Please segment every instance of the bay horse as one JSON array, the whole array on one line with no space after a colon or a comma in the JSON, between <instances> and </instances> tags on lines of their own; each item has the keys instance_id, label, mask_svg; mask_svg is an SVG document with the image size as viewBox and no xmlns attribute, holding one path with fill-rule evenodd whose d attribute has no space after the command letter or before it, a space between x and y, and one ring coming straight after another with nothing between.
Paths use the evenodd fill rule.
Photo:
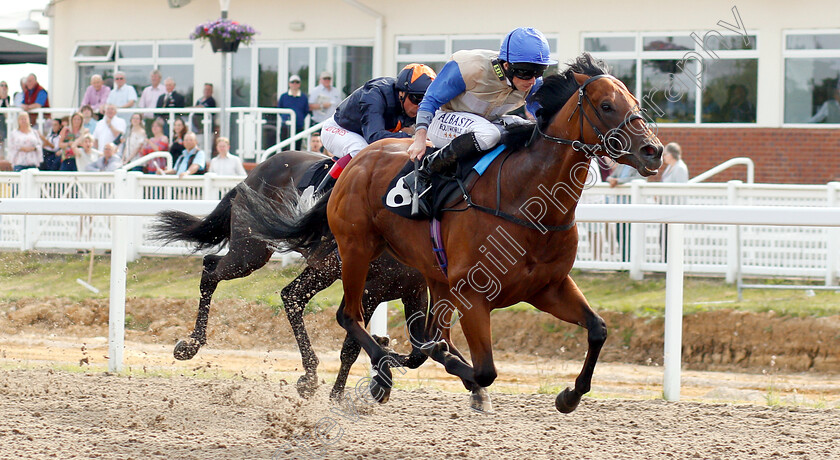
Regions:
<instances>
[{"instance_id":1,"label":"bay horse","mask_svg":"<svg viewBox=\"0 0 840 460\"><path fill-rule=\"evenodd\" d=\"M594 368L608 332L604 320L594 312L569 274L576 256L578 237L574 221L575 209L587 176L588 164L594 155L607 155L647 176L655 175L661 164L662 145L645 121L636 99L619 80L609 75L603 63L584 52L561 74L546 77L536 96L541 105L532 141L507 151L475 183L461 212L445 212L440 221L443 245L448 257L448 271L443 272L433 251L428 221L409 220L386 210L382 202L390 181L407 162L408 139L377 142L358 154L341 175L327 200L326 213L343 264L341 272L346 303L337 313L337 321L364 347L378 373L369 386L373 397L382 402L388 401L391 385L388 354L364 329L362 300L368 264L387 249L401 261L419 270L428 284L433 304L422 339L428 342L421 348L433 359L443 364L448 372L461 378L472 392L472 408L487 411L492 407L485 388L493 383L497 375L492 353L490 311L524 301L561 320L587 328L588 352L574 386L559 393L554 404L561 413L573 412L590 388ZM263 238L287 240L309 248L324 243L309 224L317 218L305 214L299 218L252 222L251 231ZM469 348L471 363L451 344L448 327L456 311ZM323 212L324 206L316 205L310 212ZM443 326L443 333L436 336L435 326Z\"/></svg>"},{"instance_id":2,"label":"bay horse","mask_svg":"<svg viewBox=\"0 0 840 460\"><path fill-rule=\"evenodd\" d=\"M203 269L200 284L200 300L194 329L188 338L177 342L173 354L176 359L185 360L193 358L206 341L206 333L212 297L220 281L245 277L266 264L276 249L265 242L251 238L240 230L237 224L245 211L236 198L244 188L252 190L277 204L270 212L288 212L288 203L297 203L295 186L310 167L326 158L322 155L309 152L287 151L275 155L257 166L242 183L225 195L215 209L203 219L178 211L161 212L153 228L152 236L167 243L175 241L186 241L194 244L194 251L213 249L219 250L226 244L230 250L224 255L208 254L203 257ZM297 382L297 389L301 396L310 397L318 385L317 368L319 361L311 346L303 319L303 312L310 299L340 278L340 263L335 251L309 258L304 270L281 291L283 306L299 348L305 373ZM424 279L419 273L386 255L372 262L366 286L363 311L364 321L368 321L379 303L396 299L403 301L407 318L414 316L418 320L410 322L409 327L422 330L424 322L418 319L427 309L428 301ZM360 349L359 344L347 335L341 350L341 366L331 393L333 400L341 398L351 366L357 359ZM414 349L408 357L391 354L408 367L415 368L424 362L427 356Z\"/></svg>"}]
</instances>

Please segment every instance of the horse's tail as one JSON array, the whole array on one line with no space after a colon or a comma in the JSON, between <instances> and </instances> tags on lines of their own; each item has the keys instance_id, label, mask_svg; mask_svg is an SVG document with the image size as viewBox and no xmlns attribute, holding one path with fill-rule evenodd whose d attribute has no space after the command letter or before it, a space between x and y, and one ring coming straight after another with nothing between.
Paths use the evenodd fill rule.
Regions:
<instances>
[{"instance_id":1,"label":"horse's tail","mask_svg":"<svg viewBox=\"0 0 840 460\"><path fill-rule=\"evenodd\" d=\"M327 220L327 205L331 191L325 192L312 207L304 211L298 205L299 196L294 192L289 192L280 200L272 200L245 186L237 196L237 207L244 209L241 218L237 218L237 228L247 235L265 241L281 250L288 250L300 252L306 257L322 258L336 247L335 240L329 228Z\"/></svg>"},{"instance_id":2,"label":"horse's tail","mask_svg":"<svg viewBox=\"0 0 840 460\"><path fill-rule=\"evenodd\" d=\"M194 252L215 248L219 250L227 243L230 237L232 199L237 195L237 187L228 192L213 211L202 219L180 211L165 211L161 212L152 227L151 235L152 239L161 240L165 245L177 241L185 241L195 244Z\"/></svg>"}]
</instances>

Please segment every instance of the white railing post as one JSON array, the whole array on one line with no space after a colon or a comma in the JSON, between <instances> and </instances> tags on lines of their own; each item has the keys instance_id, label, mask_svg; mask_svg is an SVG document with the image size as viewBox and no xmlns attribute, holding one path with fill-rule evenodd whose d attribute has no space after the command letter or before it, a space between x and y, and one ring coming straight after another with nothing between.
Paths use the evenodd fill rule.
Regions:
<instances>
[{"instance_id":1,"label":"white railing post","mask_svg":"<svg viewBox=\"0 0 840 460\"><path fill-rule=\"evenodd\" d=\"M645 228L646 224L642 223L629 223L630 233L630 240L624 243L630 245L630 271L629 269L630 278L634 280L643 280L644 276L642 269L642 265L645 255L644 246L645 248ZM642 199L641 186L647 182L641 179L637 179L630 182L631 191L630 200L630 204L642 204Z\"/></svg>"},{"instance_id":2,"label":"white railing post","mask_svg":"<svg viewBox=\"0 0 840 460\"><path fill-rule=\"evenodd\" d=\"M127 261L133 261L137 260L139 253L139 249L142 239L142 218L138 217L129 217L127 245ZM127 173L125 189L121 191L117 184L119 175L115 174L114 189L114 198L119 199L123 198L128 199L134 199L139 198L140 191L138 181L141 176L142 178L142 173L135 171ZM120 192L124 193L124 196L118 196Z\"/></svg>"},{"instance_id":3,"label":"white railing post","mask_svg":"<svg viewBox=\"0 0 840 460\"><path fill-rule=\"evenodd\" d=\"M108 368L110 372L118 372L122 370L123 366L124 336L126 285L126 274L127 268L126 263L128 236L128 216L115 216L112 228L110 281L109 330L109 358ZM115 171L114 194L121 197L127 195L127 180L125 171Z\"/></svg>"},{"instance_id":4,"label":"white railing post","mask_svg":"<svg viewBox=\"0 0 840 460\"><path fill-rule=\"evenodd\" d=\"M370 334L381 337L388 337L387 320L387 314L388 302L383 302L378 305L369 322ZM373 377L377 374L371 365L370 375Z\"/></svg>"},{"instance_id":5,"label":"white railing post","mask_svg":"<svg viewBox=\"0 0 840 460\"><path fill-rule=\"evenodd\" d=\"M218 195L218 188L216 187L215 180L217 176L215 173L207 173L203 175L202 191L202 195L201 199L208 200L217 200L221 198Z\"/></svg>"},{"instance_id":6,"label":"white railing post","mask_svg":"<svg viewBox=\"0 0 840 460\"><path fill-rule=\"evenodd\" d=\"M729 226L727 233L727 266L725 278L727 284L735 283L741 269L739 253L741 249L739 232L736 226ZM732 180L727 182L727 205L736 205L738 201L738 188L743 182L739 180Z\"/></svg>"},{"instance_id":7,"label":"white railing post","mask_svg":"<svg viewBox=\"0 0 840 460\"><path fill-rule=\"evenodd\" d=\"M827 286L836 286L838 265L838 252L840 252L840 229L836 228L826 228L827 242L827 263L825 281ZM838 191L840 191L840 182L829 182L827 185L827 205L830 207L838 207Z\"/></svg>"},{"instance_id":8,"label":"white railing post","mask_svg":"<svg viewBox=\"0 0 840 460\"><path fill-rule=\"evenodd\" d=\"M680 397L680 386L683 306L684 244L684 224L666 224L668 228L668 257L666 277L666 285L664 339L664 371L663 390L664 398L669 401L678 401Z\"/></svg>"},{"instance_id":9,"label":"white railing post","mask_svg":"<svg viewBox=\"0 0 840 460\"><path fill-rule=\"evenodd\" d=\"M26 251L34 248L38 233L39 227L38 222L42 216L28 215L22 219L23 223L21 246L21 250ZM20 172L21 176L19 198L39 198L39 191L34 176L35 169L25 169Z\"/></svg>"}]
</instances>

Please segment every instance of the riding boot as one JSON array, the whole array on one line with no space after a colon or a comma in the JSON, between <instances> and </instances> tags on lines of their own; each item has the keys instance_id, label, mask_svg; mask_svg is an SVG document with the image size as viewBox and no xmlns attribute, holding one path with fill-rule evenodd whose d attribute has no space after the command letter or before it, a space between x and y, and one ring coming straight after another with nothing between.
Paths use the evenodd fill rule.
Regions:
<instances>
[{"instance_id":1,"label":"riding boot","mask_svg":"<svg viewBox=\"0 0 840 460\"><path fill-rule=\"evenodd\" d=\"M315 190L315 195L318 195L332 188L335 184L339 176L345 167L350 161L352 159L351 155L345 155L338 159L333 165L328 173Z\"/></svg>"},{"instance_id":2,"label":"riding boot","mask_svg":"<svg viewBox=\"0 0 840 460\"><path fill-rule=\"evenodd\" d=\"M466 133L457 137L444 147L432 153L425 155L421 161L421 165L416 174L416 186L411 183L411 188L421 196L419 208L421 214L428 215L431 204L426 201L431 195L424 192L431 186L432 174L439 174L452 171L458 160L471 157L482 152L473 133Z\"/></svg>"}]
</instances>

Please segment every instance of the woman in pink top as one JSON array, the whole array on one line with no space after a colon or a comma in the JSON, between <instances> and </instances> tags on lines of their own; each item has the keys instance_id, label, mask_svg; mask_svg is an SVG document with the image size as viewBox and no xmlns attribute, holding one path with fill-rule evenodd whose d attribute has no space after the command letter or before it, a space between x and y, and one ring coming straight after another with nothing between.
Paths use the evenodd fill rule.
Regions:
<instances>
[{"instance_id":1,"label":"woman in pink top","mask_svg":"<svg viewBox=\"0 0 840 460\"><path fill-rule=\"evenodd\" d=\"M13 166L13 170L18 172L24 169L37 168L42 160L42 145L41 140L37 133L31 127L28 113L20 113L17 118L19 127L10 134L7 149L8 158Z\"/></svg>"}]
</instances>

